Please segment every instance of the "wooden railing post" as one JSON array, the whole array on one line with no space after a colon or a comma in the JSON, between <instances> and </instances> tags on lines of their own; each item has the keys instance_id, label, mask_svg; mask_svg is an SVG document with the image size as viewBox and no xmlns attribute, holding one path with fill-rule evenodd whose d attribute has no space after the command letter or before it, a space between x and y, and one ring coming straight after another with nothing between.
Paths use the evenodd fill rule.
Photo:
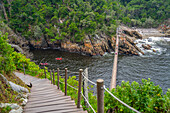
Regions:
<instances>
[{"instance_id":1,"label":"wooden railing post","mask_svg":"<svg viewBox=\"0 0 170 113\"><path fill-rule=\"evenodd\" d=\"M97 113L104 113L104 91L103 87L104 81L103 79L98 79L97 82Z\"/></svg>"},{"instance_id":2,"label":"wooden railing post","mask_svg":"<svg viewBox=\"0 0 170 113\"><path fill-rule=\"evenodd\" d=\"M45 77L46 79L46 75L45 64L44 66L44 71Z\"/></svg>"},{"instance_id":3,"label":"wooden railing post","mask_svg":"<svg viewBox=\"0 0 170 113\"><path fill-rule=\"evenodd\" d=\"M23 66L24 74L25 76L25 67L23 62Z\"/></svg>"},{"instance_id":4,"label":"wooden railing post","mask_svg":"<svg viewBox=\"0 0 170 113\"><path fill-rule=\"evenodd\" d=\"M67 68L65 68L65 96L67 96Z\"/></svg>"},{"instance_id":5,"label":"wooden railing post","mask_svg":"<svg viewBox=\"0 0 170 113\"><path fill-rule=\"evenodd\" d=\"M79 71L79 80L78 93L78 97L77 108L80 108L81 95L81 87L82 75L83 70L81 68Z\"/></svg>"},{"instance_id":6,"label":"wooden railing post","mask_svg":"<svg viewBox=\"0 0 170 113\"><path fill-rule=\"evenodd\" d=\"M51 70L50 68L50 73L51 83L52 85L52 77Z\"/></svg>"},{"instance_id":7,"label":"wooden railing post","mask_svg":"<svg viewBox=\"0 0 170 113\"><path fill-rule=\"evenodd\" d=\"M55 85L55 70L53 68L53 85Z\"/></svg>"},{"instance_id":8,"label":"wooden railing post","mask_svg":"<svg viewBox=\"0 0 170 113\"><path fill-rule=\"evenodd\" d=\"M58 88L59 90L59 68L57 68L57 76L58 84L57 82Z\"/></svg>"},{"instance_id":9,"label":"wooden railing post","mask_svg":"<svg viewBox=\"0 0 170 113\"><path fill-rule=\"evenodd\" d=\"M87 67L84 71L85 75L84 75L87 79L84 78L83 81L83 93L87 100L89 100L88 97L88 79L87 81L88 77L88 69ZM89 108L89 106L87 102L85 100L84 103L87 108Z\"/></svg>"}]
</instances>

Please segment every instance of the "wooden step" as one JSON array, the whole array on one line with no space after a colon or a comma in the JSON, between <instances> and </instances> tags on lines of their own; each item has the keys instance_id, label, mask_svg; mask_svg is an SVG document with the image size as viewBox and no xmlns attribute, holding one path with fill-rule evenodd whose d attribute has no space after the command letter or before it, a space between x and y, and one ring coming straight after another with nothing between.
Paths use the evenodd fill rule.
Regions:
<instances>
[{"instance_id":1,"label":"wooden step","mask_svg":"<svg viewBox=\"0 0 170 113\"><path fill-rule=\"evenodd\" d=\"M41 79L37 78L17 72L15 72L16 77L17 76L26 83L28 84L31 82L33 86L31 89L31 93L29 94L29 98L28 102L24 108L24 113L87 113L87 111L83 111L83 109L81 108L77 108L75 104L74 100L71 100L70 96L65 96L63 92L60 89L59 91L56 85L52 85L51 83L52 82L47 79Z\"/></svg>"}]
</instances>

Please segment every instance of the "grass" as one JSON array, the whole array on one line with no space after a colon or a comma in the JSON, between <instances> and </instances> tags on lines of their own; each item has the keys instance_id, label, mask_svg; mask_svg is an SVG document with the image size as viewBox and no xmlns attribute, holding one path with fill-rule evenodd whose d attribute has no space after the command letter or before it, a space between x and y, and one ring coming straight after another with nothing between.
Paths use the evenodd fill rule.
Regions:
<instances>
[{"instance_id":1,"label":"grass","mask_svg":"<svg viewBox=\"0 0 170 113\"><path fill-rule=\"evenodd\" d=\"M0 103L18 103L16 104L21 105L22 101L19 100L21 99L17 97L18 95L18 93L17 92L12 90L12 88L8 85L5 84L5 82L1 76L0 77ZM12 73L7 74L3 73L3 74L7 79L7 80L12 82L16 84L24 87L28 89L29 89L25 83L15 75ZM2 110L1 108L0 112Z\"/></svg>"}]
</instances>

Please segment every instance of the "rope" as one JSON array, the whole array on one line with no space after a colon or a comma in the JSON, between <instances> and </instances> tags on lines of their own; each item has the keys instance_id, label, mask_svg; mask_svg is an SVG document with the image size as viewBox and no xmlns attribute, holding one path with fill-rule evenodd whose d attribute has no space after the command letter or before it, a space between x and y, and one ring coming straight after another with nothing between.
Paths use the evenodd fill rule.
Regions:
<instances>
[{"instance_id":1,"label":"rope","mask_svg":"<svg viewBox=\"0 0 170 113\"><path fill-rule=\"evenodd\" d=\"M81 93L81 94L87 103L94 113L96 113L92 106L90 104L86 97L84 96L82 92Z\"/></svg>"},{"instance_id":2,"label":"rope","mask_svg":"<svg viewBox=\"0 0 170 113\"><path fill-rule=\"evenodd\" d=\"M64 84L64 82L59 81L60 83Z\"/></svg>"},{"instance_id":3,"label":"rope","mask_svg":"<svg viewBox=\"0 0 170 113\"><path fill-rule=\"evenodd\" d=\"M58 70L64 72L66 71L64 70Z\"/></svg>"},{"instance_id":4,"label":"rope","mask_svg":"<svg viewBox=\"0 0 170 113\"><path fill-rule=\"evenodd\" d=\"M78 90L78 88L76 88L68 84L67 83L68 86L76 90ZM65 84L64 82L59 81L60 83Z\"/></svg>"},{"instance_id":5,"label":"rope","mask_svg":"<svg viewBox=\"0 0 170 113\"><path fill-rule=\"evenodd\" d=\"M75 72L68 70L67 71L67 72L75 74L79 74L79 72ZM61 71L65 72L65 70L58 70Z\"/></svg>"},{"instance_id":6,"label":"rope","mask_svg":"<svg viewBox=\"0 0 170 113\"><path fill-rule=\"evenodd\" d=\"M140 112L128 105L119 99L115 96L109 91L105 88L105 84L103 87L105 91L106 91L114 98L122 104L128 108L136 112L136 113L140 113Z\"/></svg>"},{"instance_id":7,"label":"rope","mask_svg":"<svg viewBox=\"0 0 170 113\"><path fill-rule=\"evenodd\" d=\"M78 90L78 88L76 88L68 84L67 83L68 86L76 90Z\"/></svg>"},{"instance_id":8,"label":"rope","mask_svg":"<svg viewBox=\"0 0 170 113\"><path fill-rule=\"evenodd\" d=\"M75 74L79 74L79 72L75 72L68 70L69 73Z\"/></svg>"},{"instance_id":9,"label":"rope","mask_svg":"<svg viewBox=\"0 0 170 113\"><path fill-rule=\"evenodd\" d=\"M60 76L65 76L65 73L61 73L63 74L60 74Z\"/></svg>"},{"instance_id":10,"label":"rope","mask_svg":"<svg viewBox=\"0 0 170 113\"><path fill-rule=\"evenodd\" d=\"M97 84L90 80L86 77L85 77L84 73L82 73L83 77L87 80L94 85L98 85Z\"/></svg>"}]
</instances>

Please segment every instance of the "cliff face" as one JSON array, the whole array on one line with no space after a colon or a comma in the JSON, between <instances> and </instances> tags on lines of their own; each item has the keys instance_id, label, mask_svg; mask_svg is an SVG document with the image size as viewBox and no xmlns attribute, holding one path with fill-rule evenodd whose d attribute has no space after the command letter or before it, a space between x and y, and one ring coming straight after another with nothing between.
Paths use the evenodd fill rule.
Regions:
<instances>
[{"instance_id":1,"label":"cliff face","mask_svg":"<svg viewBox=\"0 0 170 113\"><path fill-rule=\"evenodd\" d=\"M91 55L89 56L98 55L104 55L105 51L109 53L114 51L115 47L115 41L116 43L115 37L113 37L111 38L104 34L97 35L97 34L94 36L87 35L83 41L84 42L79 43L75 43L68 40L62 41L57 41L51 42L50 40L46 40L43 38L38 41L31 40L30 43L31 46L37 49L48 48L50 48L55 49L53 48L59 49L64 51L80 53L84 55ZM142 35L140 34L136 31L129 28L123 27L121 28L123 33L120 33L119 52L120 54L133 55L139 55L139 53L145 54L136 46L137 45L133 42L137 39L142 39Z\"/></svg>"},{"instance_id":2,"label":"cliff face","mask_svg":"<svg viewBox=\"0 0 170 113\"><path fill-rule=\"evenodd\" d=\"M38 40L26 40L22 37L19 36L14 33L12 29L11 29L5 24L1 21L0 24L0 29L3 33L8 32L9 43L12 45L17 45L24 51L23 54L24 54L28 57L30 57L32 56L30 52L29 54L29 47L36 49L41 49L45 48L58 49L65 51L72 52L80 53L80 54L92 56L96 55L100 55L102 56L106 52L111 53L109 52L114 52L116 40L115 37L108 37L107 35L103 34L93 36L89 35L86 36L81 43L75 43L68 40L60 41L59 40L53 41L46 39L43 37ZM132 29L124 27L121 27L122 31L122 33L120 33L119 44L119 52L120 54L133 55L139 55L139 53L145 54L136 46L137 45L133 42L137 39L142 39L142 35L140 34L136 31Z\"/></svg>"}]
</instances>

